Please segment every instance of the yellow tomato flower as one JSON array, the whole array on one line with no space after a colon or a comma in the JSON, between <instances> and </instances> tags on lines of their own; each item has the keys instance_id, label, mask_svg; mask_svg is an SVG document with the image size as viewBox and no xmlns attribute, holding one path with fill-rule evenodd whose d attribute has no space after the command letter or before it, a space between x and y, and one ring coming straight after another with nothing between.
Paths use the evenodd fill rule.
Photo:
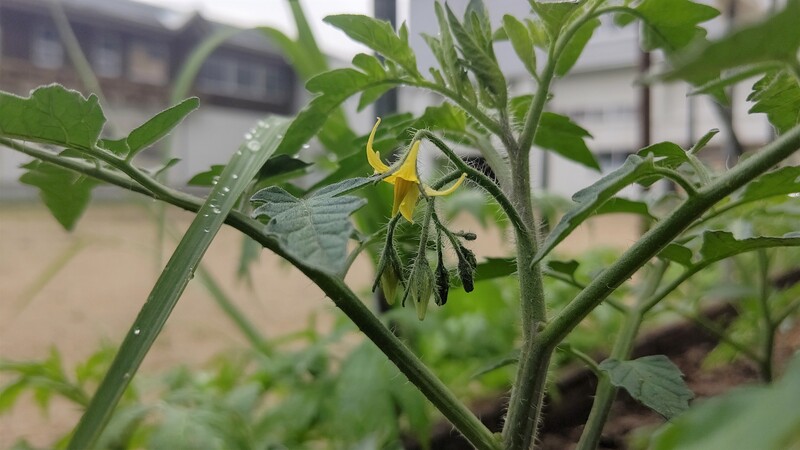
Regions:
<instances>
[{"instance_id":1,"label":"yellow tomato flower","mask_svg":"<svg viewBox=\"0 0 800 450\"><path fill-rule=\"evenodd\" d=\"M383 180L394 185L394 197L392 211L392 216L396 215L399 211L409 222L413 222L413 211L418 200L420 183L417 172L417 157L421 141L415 141L404 159L393 173ZM373 149L373 144L375 133L382 119L378 118L376 123L372 130L367 143L367 156L369 164L380 174L385 173L391 169L381 159L379 153ZM450 194L461 185L466 176L465 172L451 187L440 191L423 185L425 194L429 196L441 196Z\"/></svg>"}]
</instances>

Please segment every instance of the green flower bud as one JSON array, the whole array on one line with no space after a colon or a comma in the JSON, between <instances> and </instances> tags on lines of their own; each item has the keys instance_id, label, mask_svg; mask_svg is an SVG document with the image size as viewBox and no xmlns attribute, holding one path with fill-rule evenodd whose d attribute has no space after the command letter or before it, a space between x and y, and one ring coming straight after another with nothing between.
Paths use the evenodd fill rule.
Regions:
<instances>
[{"instance_id":1,"label":"green flower bud","mask_svg":"<svg viewBox=\"0 0 800 450\"><path fill-rule=\"evenodd\" d=\"M433 275L426 257L421 254L416 260L409 278L406 297L410 295L414 302L419 320L424 320L430 299L433 293L434 284L433 279Z\"/></svg>"},{"instance_id":2,"label":"green flower bud","mask_svg":"<svg viewBox=\"0 0 800 450\"><path fill-rule=\"evenodd\" d=\"M392 264L389 263L381 275L380 280L381 287L386 301L390 306L394 304L399 282L399 278Z\"/></svg>"}]
</instances>

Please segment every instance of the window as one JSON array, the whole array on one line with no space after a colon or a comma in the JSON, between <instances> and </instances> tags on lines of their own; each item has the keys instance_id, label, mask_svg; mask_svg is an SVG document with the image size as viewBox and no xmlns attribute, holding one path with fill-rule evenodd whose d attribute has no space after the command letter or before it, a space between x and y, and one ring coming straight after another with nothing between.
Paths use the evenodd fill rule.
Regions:
<instances>
[{"instance_id":1,"label":"window","mask_svg":"<svg viewBox=\"0 0 800 450\"><path fill-rule=\"evenodd\" d=\"M64 51L58 35L55 29L49 26L43 25L38 25L33 28L33 35L31 49L31 62L38 67L49 69L56 69L62 67L64 60Z\"/></svg>"},{"instance_id":2,"label":"window","mask_svg":"<svg viewBox=\"0 0 800 450\"><path fill-rule=\"evenodd\" d=\"M245 61L229 56L213 56L206 61L198 77L198 87L203 91L213 94L269 101L275 103L285 102L289 93L286 87L287 79L280 67L272 67L262 63L251 61Z\"/></svg>"},{"instance_id":3,"label":"window","mask_svg":"<svg viewBox=\"0 0 800 450\"><path fill-rule=\"evenodd\" d=\"M118 34L107 32L100 32L95 36L92 49L92 65L96 74L101 77L113 78L118 77L122 74L122 42Z\"/></svg>"},{"instance_id":4,"label":"window","mask_svg":"<svg viewBox=\"0 0 800 450\"><path fill-rule=\"evenodd\" d=\"M157 85L163 85L167 83L169 77L168 54L168 50L165 44L153 42L139 41L134 41L129 48L129 78L133 81Z\"/></svg>"}]
</instances>

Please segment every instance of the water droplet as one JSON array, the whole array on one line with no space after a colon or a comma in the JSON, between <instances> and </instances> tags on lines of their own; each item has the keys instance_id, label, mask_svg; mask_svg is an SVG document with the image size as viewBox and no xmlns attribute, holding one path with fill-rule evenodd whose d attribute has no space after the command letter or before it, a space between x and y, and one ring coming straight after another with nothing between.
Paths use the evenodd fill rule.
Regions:
<instances>
[{"instance_id":1,"label":"water droplet","mask_svg":"<svg viewBox=\"0 0 800 450\"><path fill-rule=\"evenodd\" d=\"M133 335L138 335L142 332L141 331L139 328L135 328L137 329L134 329L133 333L135 334Z\"/></svg>"},{"instance_id":2,"label":"water droplet","mask_svg":"<svg viewBox=\"0 0 800 450\"><path fill-rule=\"evenodd\" d=\"M213 177L212 178L212 182L211 180L212 185L216 185L218 182L220 177L219 176L215 176Z\"/></svg>"},{"instance_id":3,"label":"water droplet","mask_svg":"<svg viewBox=\"0 0 800 450\"><path fill-rule=\"evenodd\" d=\"M277 139L282 139L283 137L283 135L282 134L278 134L277 137Z\"/></svg>"},{"instance_id":4,"label":"water droplet","mask_svg":"<svg viewBox=\"0 0 800 450\"><path fill-rule=\"evenodd\" d=\"M245 134L244 137L246 140L250 140L253 139L253 135L249 132Z\"/></svg>"},{"instance_id":5,"label":"water droplet","mask_svg":"<svg viewBox=\"0 0 800 450\"><path fill-rule=\"evenodd\" d=\"M226 193L230 192L230 188L226 186L222 188L222 192L225 193Z\"/></svg>"},{"instance_id":6,"label":"water droplet","mask_svg":"<svg viewBox=\"0 0 800 450\"><path fill-rule=\"evenodd\" d=\"M234 180L239 178L238 174L233 174L232 176L232 180L233 178Z\"/></svg>"},{"instance_id":7,"label":"water droplet","mask_svg":"<svg viewBox=\"0 0 800 450\"><path fill-rule=\"evenodd\" d=\"M220 214L221 212L222 211L218 208L214 207L212 210L213 213L216 214Z\"/></svg>"},{"instance_id":8,"label":"water droplet","mask_svg":"<svg viewBox=\"0 0 800 450\"><path fill-rule=\"evenodd\" d=\"M236 154L237 156L241 156L242 154L241 150L237 150Z\"/></svg>"},{"instance_id":9,"label":"water droplet","mask_svg":"<svg viewBox=\"0 0 800 450\"><path fill-rule=\"evenodd\" d=\"M310 145L309 144L305 144L301 147L304 149L309 149L310 147Z\"/></svg>"},{"instance_id":10,"label":"water droplet","mask_svg":"<svg viewBox=\"0 0 800 450\"><path fill-rule=\"evenodd\" d=\"M210 216L208 214L204 214L203 217L207 217L206 218Z\"/></svg>"},{"instance_id":11,"label":"water droplet","mask_svg":"<svg viewBox=\"0 0 800 450\"><path fill-rule=\"evenodd\" d=\"M249 141L246 145L249 150L254 152L259 150L260 148L260 144L256 141Z\"/></svg>"},{"instance_id":12,"label":"water droplet","mask_svg":"<svg viewBox=\"0 0 800 450\"><path fill-rule=\"evenodd\" d=\"M207 229L206 227L203 231L205 232L203 233L208 233L209 231L208 227Z\"/></svg>"},{"instance_id":13,"label":"water droplet","mask_svg":"<svg viewBox=\"0 0 800 450\"><path fill-rule=\"evenodd\" d=\"M259 120L257 123L259 127L264 127L266 126L266 122L263 120Z\"/></svg>"}]
</instances>

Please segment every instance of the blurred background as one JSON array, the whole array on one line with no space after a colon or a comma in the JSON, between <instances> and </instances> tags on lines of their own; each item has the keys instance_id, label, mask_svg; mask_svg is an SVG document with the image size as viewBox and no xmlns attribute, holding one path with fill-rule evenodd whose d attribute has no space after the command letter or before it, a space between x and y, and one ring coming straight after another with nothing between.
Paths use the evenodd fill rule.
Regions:
<instances>
[{"instance_id":1,"label":"blurred background","mask_svg":"<svg viewBox=\"0 0 800 450\"><path fill-rule=\"evenodd\" d=\"M109 135L126 133L168 105L177 74L195 49L211 34L232 27L239 29L209 54L188 91L201 99L201 106L170 136L170 156L181 160L169 173L168 183L199 194L204 188L190 185L193 176L227 160L256 121L268 114L294 115L310 98L300 77L268 35L254 27L270 25L292 36L296 34L288 0L61 0L56 8L47 0L0 0L0 89L23 96L42 84L57 83L88 93L64 45L64 31L57 27L56 14L64 14L102 89ZM161 229L151 210L152 203L111 187L97 188L93 204L72 234L65 232L38 201L36 190L17 181L28 159L21 153L0 149L0 357L15 360L43 359L57 348L64 367L71 367L93 354L103 341L111 345L119 342L151 288L175 242L158 238ZM661 63L659 55L643 55L638 48L636 27L618 28L605 20L569 76L556 81L550 109L569 116L594 136L589 145L605 174L621 165L627 156L649 144L669 139L687 147L713 127L723 131L700 156L718 166L733 165L743 151L759 147L773 138L773 131L763 117L746 115L748 89L732 89L732 107L723 108L702 97L687 97L688 86L678 83L648 88L635 83L642 73ZM328 300L309 281L266 253L245 276L237 275L243 247L238 234L225 228L204 258L208 270L222 289L266 337L287 336L310 329L325 334L337 329L339 317ZM208 287L193 281L145 362L144 372L154 372L179 365L203 368L219 353L243 346L247 341L227 316L221 314ZM397 24L406 21L421 73L436 62L419 33L435 34L438 26L429 0L311 0L302 2L312 29L332 68L347 65L354 54L367 50L321 20L328 14L350 13L374 15ZM27 399L0 417L0 448L10 448L21 436L42 447L73 427L79 413L73 404L55 401L43 417L35 399ZM600 174L549 153L533 152L534 183L539 191L566 198L596 180ZM623 249L637 237L641 228L638 217L612 214L586 224L559 249L567 256L601 244ZM426 106L442 103L436 94L401 88L384 95L375 107L358 112L355 99L345 105L351 126L361 134L370 130L376 116L398 111L420 114ZM479 257L505 257L512 248L502 228L459 213L456 199L454 216L464 228L479 232L474 247ZM708 25L711 36L764 15L773 5L767 0L727 0L713 4L724 13ZM496 50L513 93L529 92L534 85L507 42L499 42ZM486 2L496 27L504 13L525 17L530 10L526 1ZM366 295L373 276L370 262L358 260L348 279ZM161 143L141 154L137 162L144 167L156 167L166 158ZM167 208L168 223L177 235L187 227L193 215ZM460 14L468 1L452 0L448 3ZM628 188L624 194L636 198L647 194L638 188ZM322 150L313 141L305 152L319 156ZM465 155L479 159L478 154L462 148Z\"/></svg>"}]
</instances>

